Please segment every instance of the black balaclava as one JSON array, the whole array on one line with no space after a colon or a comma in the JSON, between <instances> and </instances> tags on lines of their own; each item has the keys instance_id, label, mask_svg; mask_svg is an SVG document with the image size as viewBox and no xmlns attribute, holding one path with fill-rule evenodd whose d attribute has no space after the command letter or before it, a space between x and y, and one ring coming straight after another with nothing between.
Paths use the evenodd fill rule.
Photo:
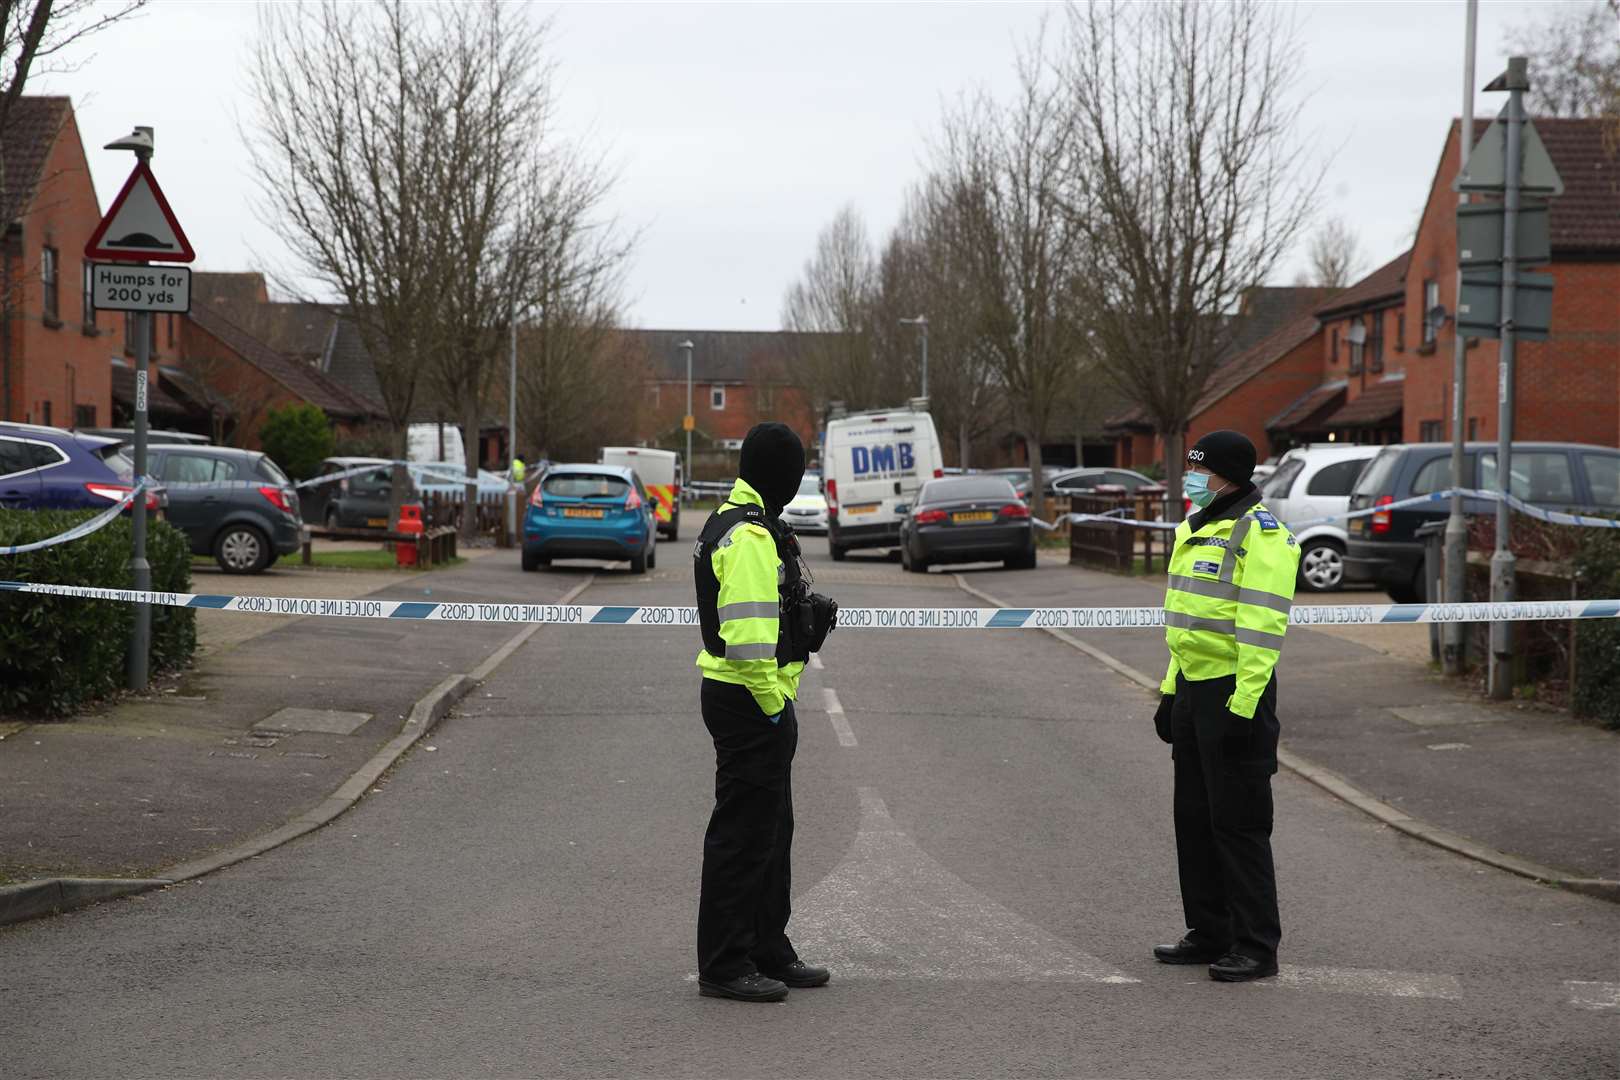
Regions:
<instances>
[{"instance_id":1,"label":"black balaclava","mask_svg":"<svg viewBox=\"0 0 1620 1080\"><path fill-rule=\"evenodd\" d=\"M796 495L806 469L806 454L801 440L791 428L779 422L757 424L748 434L742 444L739 477L760 494L769 513L776 517Z\"/></svg>"},{"instance_id":2,"label":"black balaclava","mask_svg":"<svg viewBox=\"0 0 1620 1080\"><path fill-rule=\"evenodd\" d=\"M1203 467L1219 477L1243 487L1250 483L1257 460L1257 452L1252 442L1241 433L1230 430L1217 430L1204 435L1188 453L1188 463Z\"/></svg>"}]
</instances>

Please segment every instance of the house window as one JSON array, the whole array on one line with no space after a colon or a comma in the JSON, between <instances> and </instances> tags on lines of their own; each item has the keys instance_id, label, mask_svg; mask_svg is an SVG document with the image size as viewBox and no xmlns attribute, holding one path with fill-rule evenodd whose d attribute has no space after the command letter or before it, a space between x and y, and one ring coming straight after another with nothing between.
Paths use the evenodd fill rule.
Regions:
<instances>
[{"instance_id":1,"label":"house window","mask_svg":"<svg viewBox=\"0 0 1620 1080\"><path fill-rule=\"evenodd\" d=\"M1432 321L1429 313L1439 305L1439 294L1438 281L1434 279L1425 279L1423 286L1423 344L1428 345L1434 344L1437 338L1437 328Z\"/></svg>"},{"instance_id":2,"label":"house window","mask_svg":"<svg viewBox=\"0 0 1620 1080\"><path fill-rule=\"evenodd\" d=\"M1402 353L1405 349L1405 324L1404 311L1397 313L1396 320L1396 337L1395 350Z\"/></svg>"},{"instance_id":3,"label":"house window","mask_svg":"<svg viewBox=\"0 0 1620 1080\"><path fill-rule=\"evenodd\" d=\"M1477 439L1478 417L1469 417L1467 421L1467 441L1474 441Z\"/></svg>"},{"instance_id":4,"label":"house window","mask_svg":"<svg viewBox=\"0 0 1620 1080\"><path fill-rule=\"evenodd\" d=\"M95 427L97 423L97 411L95 405L81 405L75 405L75 426L81 428Z\"/></svg>"},{"instance_id":5,"label":"house window","mask_svg":"<svg viewBox=\"0 0 1620 1080\"><path fill-rule=\"evenodd\" d=\"M652 404L656 407L661 405L661 385L657 383L653 383L649 388Z\"/></svg>"},{"instance_id":6,"label":"house window","mask_svg":"<svg viewBox=\"0 0 1620 1080\"><path fill-rule=\"evenodd\" d=\"M1419 442L1438 442L1442 440L1442 422L1438 420L1426 420L1419 423Z\"/></svg>"},{"instance_id":7,"label":"house window","mask_svg":"<svg viewBox=\"0 0 1620 1080\"><path fill-rule=\"evenodd\" d=\"M1358 374L1362 371L1365 336L1366 332L1365 321L1359 318L1351 322L1351 328L1348 336L1350 340L1350 351L1349 374ZM1359 343L1356 339L1358 329L1363 341Z\"/></svg>"},{"instance_id":8,"label":"house window","mask_svg":"<svg viewBox=\"0 0 1620 1080\"><path fill-rule=\"evenodd\" d=\"M44 314L47 322L59 322L59 296L58 251L52 247L44 247L41 266L41 276L43 287Z\"/></svg>"},{"instance_id":9,"label":"house window","mask_svg":"<svg viewBox=\"0 0 1620 1080\"><path fill-rule=\"evenodd\" d=\"M87 330L94 330L97 326L97 313L93 303L93 287L92 282L93 264L86 262L83 266L83 327Z\"/></svg>"},{"instance_id":10,"label":"house window","mask_svg":"<svg viewBox=\"0 0 1620 1080\"><path fill-rule=\"evenodd\" d=\"M715 411L724 411L726 404L726 392L724 387L713 387L711 390L711 409Z\"/></svg>"},{"instance_id":11,"label":"house window","mask_svg":"<svg viewBox=\"0 0 1620 1080\"><path fill-rule=\"evenodd\" d=\"M1339 362L1339 331L1337 326L1332 328L1331 337L1331 351L1330 362L1335 365Z\"/></svg>"},{"instance_id":12,"label":"house window","mask_svg":"<svg viewBox=\"0 0 1620 1080\"><path fill-rule=\"evenodd\" d=\"M1372 315L1371 326L1368 341L1368 359L1370 372L1379 373L1384 370L1383 348L1384 344L1384 320L1382 312Z\"/></svg>"}]
</instances>

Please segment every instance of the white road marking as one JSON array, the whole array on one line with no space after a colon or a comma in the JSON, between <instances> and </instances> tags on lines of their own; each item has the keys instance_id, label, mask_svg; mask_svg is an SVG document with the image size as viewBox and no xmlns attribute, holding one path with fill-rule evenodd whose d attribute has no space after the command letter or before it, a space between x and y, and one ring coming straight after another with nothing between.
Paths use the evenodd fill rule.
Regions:
<instances>
[{"instance_id":1,"label":"white road marking","mask_svg":"<svg viewBox=\"0 0 1620 1080\"><path fill-rule=\"evenodd\" d=\"M1462 996L1460 984L1456 976L1367 969L1323 967L1301 967L1283 964L1276 979L1256 980L1256 985L1288 989L1300 989L1406 998L1432 998L1456 1000Z\"/></svg>"},{"instance_id":2,"label":"white road marking","mask_svg":"<svg viewBox=\"0 0 1620 1080\"><path fill-rule=\"evenodd\" d=\"M823 688L825 708L838 739L839 744L844 747L857 747L857 741L835 691L831 688Z\"/></svg>"},{"instance_id":3,"label":"white road marking","mask_svg":"<svg viewBox=\"0 0 1620 1080\"><path fill-rule=\"evenodd\" d=\"M810 961L832 965L836 978L960 980L1126 984L1139 982L1118 969L1034 925L960 879L920 849L892 820L882 799L871 789L861 788L861 823L847 857L824 879L795 900L791 933L797 950Z\"/></svg>"},{"instance_id":4,"label":"white road marking","mask_svg":"<svg viewBox=\"0 0 1620 1080\"><path fill-rule=\"evenodd\" d=\"M809 666L813 669L819 671L824 669L824 664L818 654L811 654L809 662Z\"/></svg>"},{"instance_id":5,"label":"white road marking","mask_svg":"<svg viewBox=\"0 0 1620 1080\"><path fill-rule=\"evenodd\" d=\"M1620 1010L1620 983L1608 982L1566 980L1563 985L1569 996L1569 1003L1577 1007L1590 1010Z\"/></svg>"}]
</instances>

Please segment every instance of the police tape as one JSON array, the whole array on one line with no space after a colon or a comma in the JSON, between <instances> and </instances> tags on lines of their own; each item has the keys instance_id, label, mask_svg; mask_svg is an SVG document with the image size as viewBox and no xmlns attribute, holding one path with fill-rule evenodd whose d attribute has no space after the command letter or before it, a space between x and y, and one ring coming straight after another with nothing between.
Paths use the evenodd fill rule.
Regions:
<instances>
[{"instance_id":1,"label":"police tape","mask_svg":"<svg viewBox=\"0 0 1620 1080\"><path fill-rule=\"evenodd\" d=\"M296 489L313 488L394 467L417 465L417 471L423 478L443 483L465 485L468 478L463 474L441 471L423 467L418 463L379 460L374 462L307 479L293 484ZM504 491L522 487L503 475Z\"/></svg>"},{"instance_id":2,"label":"police tape","mask_svg":"<svg viewBox=\"0 0 1620 1080\"><path fill-rule=\"evenodd\" d=\"M55 536L21 545L0 547L0 557L19 555L74 541L97 532L118 518L133 502L135 498L154 483L148 479L142 479L114 505L97 515Z\"/></svg>"},{"instance_id":3,"label":"police tape","mask_svg":"<svg viewBox=\"0 0 1620 1080\"><path fill-rule=\"evenodd\" d=\"M1548 510L1525 502L1516 496L1491 490L1469 489L1448 489L1362 509L1284 523L1293 531L1417 506L1449 501L1454 494L1470 499L1489 501L1503 500L1514 511L1548 523L1581 527L1620 529L1620 518L1607 518ZM1073 513L1061 516L1055 524L1035 518L1034 524L1046 530L1056 529L1064 520L1073 523L1105 523L1170 531L1176 529L1178 522L1133 519L1125 516L1124 508L1099 514Z\"/></svg>"},{"instance_id":4,"label":"police tape","mask_svg":"<svg viewBox=\"0 0 1620 1080\"><path fill-rule=\"evenodd\" d=\"M0 592L6 592L254 614L448 622L585 626L698 627L697 608L656 605L638 606L298 598L180 593L8 581L0 581ZM1138 606L990 608L840 608L837 627L854 630L975 630L1026 629L1113 630L1163 628L1165 619L1163 608ZM1376 605L1371 604L1295 605L1290 612L1290 625L1307 626L1554 621L1620 618L1620 599L1491 603Z\"/></svg>"}]
</instances>

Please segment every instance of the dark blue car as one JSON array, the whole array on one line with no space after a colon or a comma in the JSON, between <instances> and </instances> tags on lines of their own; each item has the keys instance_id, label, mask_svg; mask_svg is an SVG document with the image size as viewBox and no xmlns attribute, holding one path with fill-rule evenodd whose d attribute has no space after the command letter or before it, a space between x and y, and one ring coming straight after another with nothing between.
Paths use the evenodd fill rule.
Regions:
<instances>
[{"instance_id":1,"label":"dark blue car","mask_svg":"<svg viewBox=\"0 0 1620 1080\"><path fill-rule=\"evenodd\" d=\"M641 574L656 564L656 521L651 500L637 475L630 469L608 465L564 465L552 467L537 486L524 515L521 561L523 569L530 572L557 559L629 560L632 573Z\"/></svg>"},{"instance_id":2,"label":"dark blue car","mask_svg":"<svg viewBox=\"0 0 1620 1080\"><path fill-rule=\"evenodd\" d=\"M54 427L5 422L0 424L0 509L26 509L99 510L121 501L133 487L133 475L128 460L118 455L120 439L74 433ZM150 489L146 497L148 511L160 509L162 492Z\"/></svg>"}]
</instances>

